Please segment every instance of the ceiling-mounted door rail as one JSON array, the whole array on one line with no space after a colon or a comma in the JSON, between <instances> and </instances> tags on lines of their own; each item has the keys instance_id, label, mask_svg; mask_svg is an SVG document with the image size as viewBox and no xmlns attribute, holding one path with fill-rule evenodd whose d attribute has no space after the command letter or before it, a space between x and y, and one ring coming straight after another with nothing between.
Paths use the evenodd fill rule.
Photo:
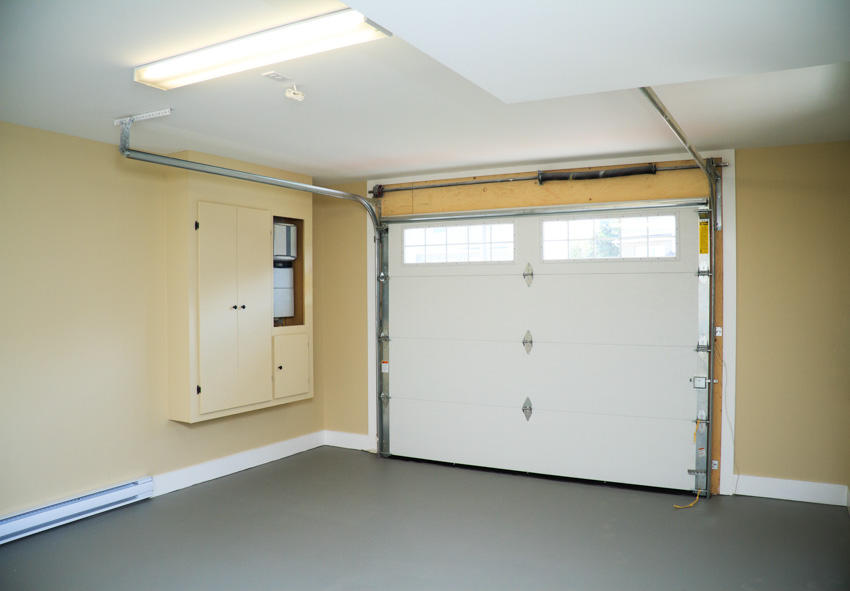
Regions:
<instances>
[{"instance_id":1,"label":"ceiling-mounted door rail","mask_svg":"<svg viewBox=\"0 0 850 591\"><path fill-rule=\"evenodd\" d=\"M220 167L131 149L129 145L130 141L130 129L134 121L153 118L172 114L170 109L157 111L116 120L114 124L121 127L120 152L127 158L199 172L269 185L357 202L365 209L372 223L376 245L375 253L376 279L375 310L377 361L375 370L378 390L377 404L378 408L378 441L383 441L381 415L382 411L380 396L382 388L382 353L380 336L382 332L382 323L384 302L382 296L381 281L379 275L384 267L383 245L387 227L381 224L380 216L372 205L365 198L355 194L253 173Z\"/></svg>"},{"instance_id":2,"label":"ceiling-mounted door rail","mask_svg":"<svg viewBox=\"0 0 850 591\"><path fill-rule=\"evenodd\" d=\"M662 118L707 177L714 204L716 230L722 230L720 187L720 176L717 170L717 166L712 159L707 160L700 155L690 142L682 129L651 87L640 87L641 92Z\"/></svg>"},{"instance_id":3,"label":"ceiling-mounted door rail","mask_svg":"<svg viewBox=\"0 0 850 591\"><path fill-rule=\"evenodd\" d=\"M359 202L367 212L377 234L380 223L374 208L366 199L358 195L312 185L232 169L135 150L129 147L130 135L130 129L134 121L167 115L171 113L170 109L124 118L115 121L115 125L121 125L121 132L120 151L127 158L194 171L265 184Z\"/></svg>"}]
</instances>

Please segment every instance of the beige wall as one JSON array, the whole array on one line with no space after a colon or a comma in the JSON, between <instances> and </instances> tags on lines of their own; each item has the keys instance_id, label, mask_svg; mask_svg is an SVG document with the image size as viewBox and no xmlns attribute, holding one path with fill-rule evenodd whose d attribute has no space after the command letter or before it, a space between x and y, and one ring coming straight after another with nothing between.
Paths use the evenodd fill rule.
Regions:
<instances>
[{"instance_id":1,"label":"beige wall","mask_svg":"<svg viewBox=\"0 0 850 591\"><path fill-rule=\"evenodd\" d=\"M747 150L736 152L738 338L735 448L736 472L749 475L850 485L850 245L847 228L850 217L850 142Z\"/></svg>"},{"instance_id":2,"label":"beige wall","mask_svg":"<svg viewBox=\"0 0 850 591\"><path fill-rule=\"evenodd\" d=\"M328 430L362 434L368 433L368 339L370 328L365 317L368 309L367 292L369 278L366 266L367 262L368 218L362 205L329 197L315 196L313 206L315 246L314 257L315 340L316 344L315 367L316 391L324 400L324 428ZM333 187L334 189L365 196L367 188L365 181Z\"/></svg>"},{"instance_id":3,"label":"beige wall","mask_svg":"<svg viewBox=\"0 0 850 591\"><path fill-rule=\"evenodd\" d=\"M0 401L0 516L142 475L154 475L321 430L324 403L321 398L192 425L168 421L166 305L166 196L169 186L167 168L123 159L116 146L0 123ZM255 184L241 183L238 190L253 196Z\"/></svg>"},{"instance_id":4,"label":"beige wall","mask_svg":"<svg viewBox=\"0 0 850 591\"><path fill-rule=\"evenodd\" d=\"M314 291L315 399L190 426L167 420L168 364L178 357L167 352L167 194L175 188L167 169L121 158L116 146L0 123L0 516L142 475L161 473L324 429L362 434L368 431L368 389L367 262L368 221L358 204L314 197ZM739 151L737 155L738 251L738 322L736 471L745 474L850 485L850 251L843 231L850 214L850 143ZM364 195L365 182L336 188ZM253 199L253 184L237 185Z\"/></svg>"}]
</instances>

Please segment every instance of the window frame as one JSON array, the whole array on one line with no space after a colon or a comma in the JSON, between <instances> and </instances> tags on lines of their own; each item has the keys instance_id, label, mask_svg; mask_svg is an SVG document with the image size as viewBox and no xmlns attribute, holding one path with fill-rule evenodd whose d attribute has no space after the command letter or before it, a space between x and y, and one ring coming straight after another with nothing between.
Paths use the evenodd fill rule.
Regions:
<instances>
[{"instance_id":1,"label":"window frame","mask_svg":"<svg viewBox=\"0 0 850 591\"><path fill-rule=\"evenodd\" d=\"M672 212L668 211L651 213L646 211L636 211L632 212L619 212L602 215L598 212L575 215L555 215L542 218L539 224L539 256L542 264L576 264L599 263L627 263L650 262L670 262L679 261L681 254L681 233L680 216L678 211ZM674 236L675 256L651 257L622 257L622 233L620 237L620 257L563 258L545 258L545 251L546 242L544 234L544 225L548 222L560 221L589 220L595 223L597 220L612 219L622 220L628 218L649 218L653 217L674 217ZM647 241L651 237L647 231ZM595 234L592 242L596 242ZM565 241L569 244L569 240Z\"/></svg>"},{"instance_id":2,"label":"window frame","mask_svg":"<svg viewBox=\"0 0 850 591\"><path fill-rule=\"evenodd\" d=\"M503 221L470 222L470 220L460 220L452 223L426 223L410 225L404 225L401 229L400 245L401 251L401 262L403 267L426 267L445 266L504 265L516 264L517 256L517 225L515 220ZM498 226L510 226L512 255L510 260L456 261L408 262L406 256L407 240L407 230L422 229L426 231L430 228L447 228L455 227ZM493 240L476 244L490 245L490 254L492 255ZM467 253L470 242L467 235ZM446 259L448 259L448 246L447 242ZM494 244L507 244L507 242L497 242Z\"/></svg>"}]
</instances>

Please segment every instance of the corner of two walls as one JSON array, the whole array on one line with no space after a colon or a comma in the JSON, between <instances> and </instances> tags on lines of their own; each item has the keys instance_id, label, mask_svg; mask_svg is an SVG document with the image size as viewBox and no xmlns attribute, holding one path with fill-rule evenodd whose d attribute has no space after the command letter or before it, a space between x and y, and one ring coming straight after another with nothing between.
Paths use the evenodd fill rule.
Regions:
<instances>
[{"instance_id":1,"label":"corner of two walls","mask_svg":"<svg viewBox=\"0 0 850 591\"><path fill-rule=\"evenodd\" d=\"M367 266L367 228L365 211L358 203L317 195L313 195L314 241L314 329L315 335L314 368L315 390L323 405L324 429L328 432L364 435L368 434L368 341L370 330L367 319L368 304L367 293L369 278ZM365 196L368 184L364 181L330 187L333 189Z\"/></svg>"}]
</instances>

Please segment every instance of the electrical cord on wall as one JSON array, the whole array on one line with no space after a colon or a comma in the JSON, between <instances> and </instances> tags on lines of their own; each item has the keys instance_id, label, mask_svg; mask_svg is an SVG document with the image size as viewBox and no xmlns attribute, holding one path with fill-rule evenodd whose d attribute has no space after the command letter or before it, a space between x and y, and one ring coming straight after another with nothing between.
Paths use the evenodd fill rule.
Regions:
<instances>
[{"instance_id":1,"label":"electrical cord on wall","mask_svg":"<svg viewBox=\"0 0 850 591\"><path fill-rule=\"evenodd\" d=\"M722 407L722 413L728 425L732 437L733 443L735 436L735 429L729 415L726 397L726 387L728 368L723 357L722 350L722 346L715 336L714 343L714 349L720 360L722 370L721 385ZM732 495L737 493L738 480L740 475L738 471L737 456L733 455L733 472L735 479Z\"/></svg>"}]
</instances>

